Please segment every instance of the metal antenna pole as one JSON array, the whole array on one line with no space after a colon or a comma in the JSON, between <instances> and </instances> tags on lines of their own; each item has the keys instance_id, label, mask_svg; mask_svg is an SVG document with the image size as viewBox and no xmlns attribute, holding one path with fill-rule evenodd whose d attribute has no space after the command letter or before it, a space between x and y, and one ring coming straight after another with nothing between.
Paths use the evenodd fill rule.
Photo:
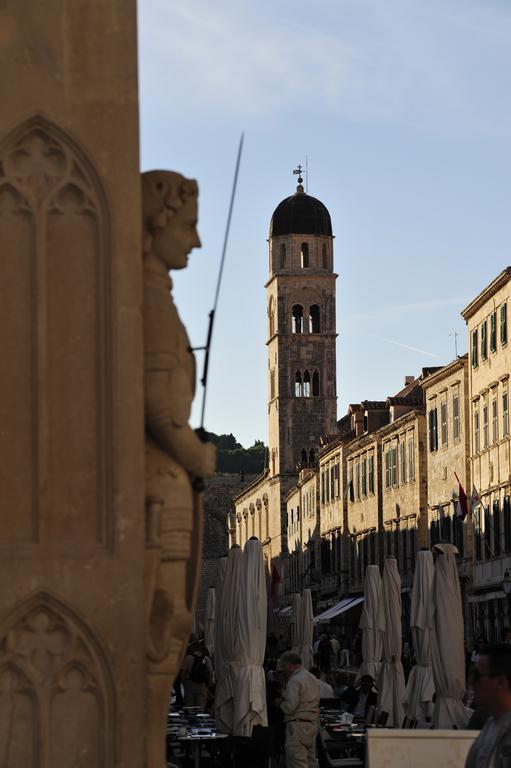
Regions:
<instances>
[{"instance_id":1,"label":"metal antenna pole","mask_svg":"<svg viewBox=\"0 0 511 768\"><path fill-rule=\"evenodd\" d=\"M456 332L449 334L452 338L452 336L454 337L455 351L455 359L459 358L458 357L457 344L457 338L459 334Z\"/></svg>"},{"instance_id":2,"label":"metal antenna pole","mask_svg":"<svg viewBox=\"0 0 511 768\"><path fill-rule=\"evenodd\" d=\"M233 184L228 214L225 232L220 265L215 294L213 308L209 315L209 324L205 352L203 374L201 381L203 388L203 397L201 413L201 430L204 426L204 422L209 361L209 355L212 337L215 314L217 308L221 283L222 279L226 252L234 203L242 152L244 137L244 133L242 133L240 139L237 157Z\"/></svg>"}]
</instances>

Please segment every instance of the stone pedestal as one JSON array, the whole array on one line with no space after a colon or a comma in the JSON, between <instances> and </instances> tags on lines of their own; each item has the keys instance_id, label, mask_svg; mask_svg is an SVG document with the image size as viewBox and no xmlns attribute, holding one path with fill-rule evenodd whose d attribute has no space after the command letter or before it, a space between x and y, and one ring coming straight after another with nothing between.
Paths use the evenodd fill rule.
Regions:
<instances>
[{"instance_id":1,"label":"stone pedestal","mask_svg":"<svg viewBox=\"0 0 511 768\"><path fill-rule=\"evenodd\" d=\"M78 765L82 768L140 768L144 761L144 456L142 384L141 253L135 0L1 0L0 5L0 349L2 368L0 380L0 764L8 768L57 768Z\"/></svg>"}]
</instances>

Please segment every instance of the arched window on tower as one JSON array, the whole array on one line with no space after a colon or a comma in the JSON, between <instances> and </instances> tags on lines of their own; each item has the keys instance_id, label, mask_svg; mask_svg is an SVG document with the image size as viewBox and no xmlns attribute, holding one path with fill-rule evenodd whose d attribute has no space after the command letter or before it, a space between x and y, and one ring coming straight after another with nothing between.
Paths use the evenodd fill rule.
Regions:
<instances>
[{"instance_id":1,"label":"arched window on tower","mask_svg":"<svg viewBox=\"0 0 511 768\"><path fill-rule=\"evenodd\" d=\"M309 246L307 242L302 242L301 247L301 268L304 268L309 267Z\"/></svg>"},{"instance_id":2,"label":"arched window on tower","mask_svg":"<svg viewBox=\"0 0 511 768\"><path fill-rule=\"evenodd\" d=\"M314 448L311 448L309 454L309 461L312 465L315 461L315 453Z\"/></svg>"},{"instance_id":3,"label":"arched window on tower","mask_svg":"<svg viewBox=\"0 0 511 768\"><path fill-rule=\"evenodd\" d=\"M300 305L294 305L292 311L292 333L303 333L303 307Z\"/></svg>"},{"instance_id":4,"label":"arched window on tower","mask_svg":"<svg viewBox=\"0 0 511 768\"><path fill-rule=\"evenodd\" d=\"M303 390L302 379L300 371L296 371L295 382L295 397L302 397L303 395Z\"/></svg>"},{"instance_id":5,"label":"arched window on tower","mask_svg":"<svg viewBox=\"0 0 511 768\"><path fill-rule=\"evenodd\" d=\"M276 465L275 458L275 451L272 451L272 475L275 475L275 469Z\"/></svg>"},{"instance_id":6,"label":"arched window on tower","mask_svg":"<svg viewBox=\"0 0 511 768\"><path fill-rule=\"evenodd\" d=\"M311 394L310 387L311 382L310 377L308 370L306 370L303 377L303 396L306 397L310 397Z\"/></svg>"},{"instance_id":7,"label":"arched window on tower","mask_svg":"<svg viewBox=\"0 0 511 768\"><path fill-rule=\"evenodd\" d=\"M325 269L329 268L328 267L327 254L327 248L326 243L322 243L322 267Z\"/></svg>"},{"instance_id":8,"label":"arched window on tower","mask_svg":"<svg viewBox=\"0 0 511 768\"><path fill-rule=\"evenodd\" d=\"M275 331L275 308L274 299L272 295L270 298L268 311L269 317L269 333L270 339L274 335Z\"/></svg>"},{"instance_id":9,"label":"arched window on tower","mask_svg":"<svg viewBox=\"0 0 511 768\"><path fill-rule=\"evenodd\" d=\"M270 398L272 401L275 397L275 369L270 370Z\"/></svg>"},{"instance_id":10,"label":"arched window on tower","mask_svg":"<svg viewBox=\"0 0 511 768\"><path fill-rule=\"evenodd\" d=\"M286 246L283 242L280 246L280 269L282 269L285 267L286 257Z\"/></svg>"},{"instance_id":11,"label":"arched window on tower","mask_svg":"<svg viewBox=\"0 0 511 768\"><path fill-rule=\"evenodd\" d=\"M320 333L320 307L317 305L312 305L309 309L309 333Z\"/></svg>"},{"instance_id":12,"label":"arched window on tower","mask_svg":"<svg viewBox=\"0 0 511 768\"><path fill-rule=\"evenodd\" d=\"M301 462L304 464L308 463L307 462L307 452L305 448L301 450Z\"/></svg>"},{"instance_id":13,"label":"arched window on tower","mask_svg":"<svg viewBox=\"0 0 511 768\"><path fill-rule=\"evenodd\" d=\"M317 398L320 394L320 384L319 375L318 371L314 371L312 379L312 395Z\"/></svg>"}]
</instances>

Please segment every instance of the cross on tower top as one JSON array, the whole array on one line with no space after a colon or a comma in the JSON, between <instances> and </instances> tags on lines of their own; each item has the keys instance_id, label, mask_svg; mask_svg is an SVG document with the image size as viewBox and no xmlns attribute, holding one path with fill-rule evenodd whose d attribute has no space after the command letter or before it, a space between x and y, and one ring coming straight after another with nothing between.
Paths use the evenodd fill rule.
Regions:
<instances>
[{"instance_id":1,"label":"cross on tower top","mask_svg":"<svg viewBox=\"0 0 511 768\"><path fill-rule=\"evenodd\" d=\"M304 171L300 163L297 168L293 170L293 175L298 175L298 185L296 191L298 193L303 193L304 189L302 185L303 183L302 171Z\"/></svg>"}]
</instances>

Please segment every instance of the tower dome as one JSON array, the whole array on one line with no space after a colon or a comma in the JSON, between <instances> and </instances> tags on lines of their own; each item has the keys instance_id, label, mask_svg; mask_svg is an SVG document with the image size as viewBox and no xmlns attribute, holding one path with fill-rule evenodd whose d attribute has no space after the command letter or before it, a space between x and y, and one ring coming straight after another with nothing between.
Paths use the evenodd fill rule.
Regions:
<instances>
[{"instance_id":1,"label":"tower dome","mask_svg":"<svg viewBox=\"0 0 511 768\"><path fill-rule=\"evenodd\" d=\"M282 200L276 208L272 216L269 233L270 237L294 234L323 235L332 236L332 228L330 215L325 205L319 200L305 193L302 184L299 183L295 194ZM299 178L299 182L303 180Z\"/></svg>"}]
</instances>

